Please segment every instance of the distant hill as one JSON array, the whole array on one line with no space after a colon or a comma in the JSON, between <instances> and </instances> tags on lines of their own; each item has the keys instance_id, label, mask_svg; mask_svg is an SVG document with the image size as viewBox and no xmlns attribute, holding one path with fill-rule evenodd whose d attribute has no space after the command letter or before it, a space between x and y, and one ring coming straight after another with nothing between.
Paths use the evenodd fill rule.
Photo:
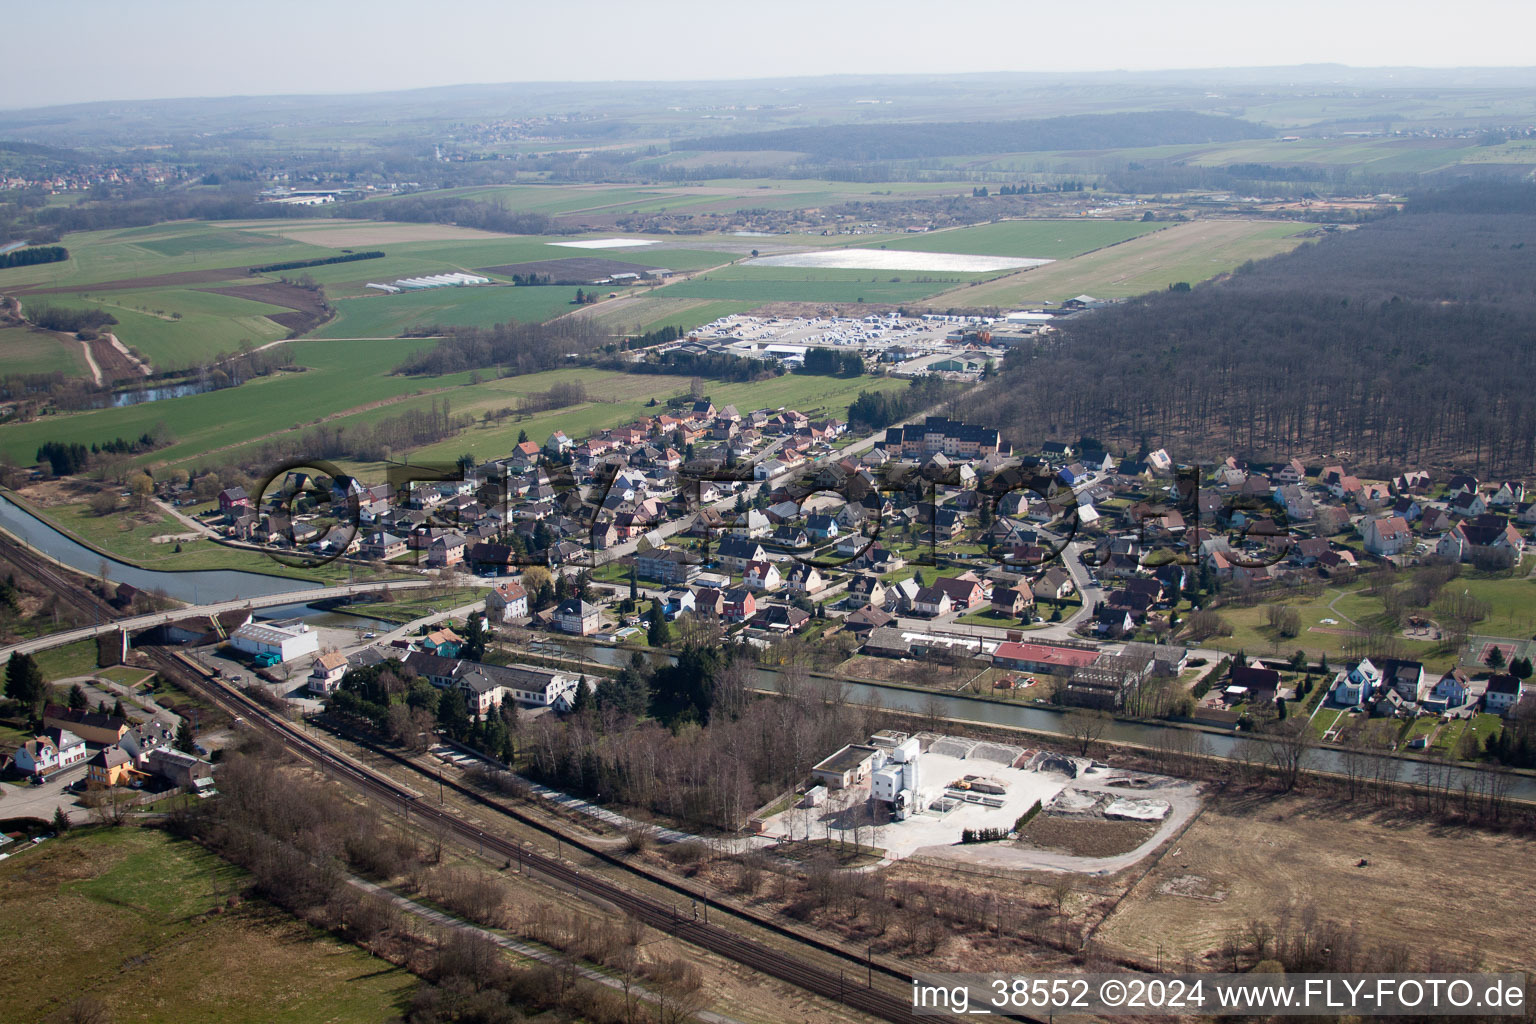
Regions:
<instances>
[{"instance_id":1,"label":"distant hill","mask_svg":"<svg viewBox=\"0 0 1536 1024\"><path fill-rule=\"evenodd\" d=\"M826 161L868 161L998 152L1006 153L1067 150L1093 150L1234 141L1271 137L1274 133L1259 124L1231 117L1180 111L1157 111L1134 113L1073 115L1045 119L948 123L844 124L731 135L687 141L686 148L695 151L793 151Z\"/></svg>"}]
</instances>

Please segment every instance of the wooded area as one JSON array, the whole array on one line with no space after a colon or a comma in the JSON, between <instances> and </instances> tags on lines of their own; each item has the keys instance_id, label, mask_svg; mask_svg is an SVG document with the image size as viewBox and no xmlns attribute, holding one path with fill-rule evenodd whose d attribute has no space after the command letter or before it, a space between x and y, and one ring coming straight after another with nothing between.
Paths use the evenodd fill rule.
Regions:
<instances>
[{"instance_id":1,"label":"wooded area","mask_svg":"<svg viewBox=\"0 0 1536 1024\"><path fill-rule=\"evenodd\" d=\"M1536 219L1527 187L1490 201L1488 188L1436 196L1432 212L1391 216L1242 269L1227 279L1190 289L1153 294L1067 321L1051 343L1011 353L1003 375L980 398L971 417L996 423L1017 442L1089 435L1133 449L1145 441L1177 450L1181 458L1212 458L1234 453L1261 458L1351 452L1355 460L1402 464L1459 462L1492 472L1527 473L1536 465L1536 404L1526 363L1536 320ZM1509 213L1457 212L1461 208L1485 210L1494 200Z\"/></svg>"}]
</instances>

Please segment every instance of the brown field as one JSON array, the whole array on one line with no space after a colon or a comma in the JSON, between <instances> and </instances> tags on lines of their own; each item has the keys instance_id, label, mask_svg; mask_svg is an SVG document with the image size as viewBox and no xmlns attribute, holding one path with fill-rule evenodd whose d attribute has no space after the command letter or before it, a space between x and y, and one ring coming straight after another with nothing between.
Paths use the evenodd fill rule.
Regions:
<instances>
[{"instance_id":1,"label":"brown field","mask_svg":"<svg viewBox=\"0 0 1536 1024\"><path fill-rule=\"evenodd\" d=\"M32 287L22 286L11 290L17 293L41 294L91 292L171 287L229 281L243 276L241 268L217 269L187 271L156 275L149 275L86 285L72 285L60 287Z\"/></svg>"},{"instance_id":2,"label":"brown field","mask_svg":"<svg viewBox=\"0 0 1536 1024\"><path fill-rule=\"evenodd\" d=\"M1107 857L1127 853L1141 845L1156 831L1157 826L1151 823L1039 814L1027 825L1020 837L1025 845L1040 849L1058 851L1085 857Z\"/></svg>"},{"instance_id":3,"label":"brown field","mask_svg":"<svg viewBox=\"0 0 1536 1024\"><path fill-rule=\"evenodd\" d=\"M232 224L231 227L255 231L307 244L337 249L362 246L373 246L395 243L474 240L517 237L505 234L450 225L419 223L340 223L333 221L310 222L272 221Z\"/></svg>"},{"instance_id":4,"label":"brown field","mask_svg":"<svg viewBox=\"0 0 1536 1024\"><path fill-rule=\"evenodd\" d=\"M638 272L642 265L597 257L571 257L566 258L478 268L476 272L506 277L531 274L550 277L553 283L572 282L584 282L616 273Z\"/></svg>"},{"instance_id":5,"label":"brown field","mask_svg":"<svg viewBox=\"0 0 1536 1024\"><path fill-rule=\"evenodd\" d=\"M1405 946L1418 964L1436 954L1493 969L1529 966L1532 917L1536 912L1536 841L1477 830L1434 826L1410 818L1354 811L1351 807L1304 798L1264 796L1240 800L1217 797L1103 924L1096 937L1110 947L1150 960L1162 949L1163 960L1188 954L1192 961L1218 950L1229 930L1314 906L1320 918L1353 923L1364 947Z\"/></svg>"},{"instance_id":6,"label":"brown field","mask_svg":"<svg viewBox=\"0 0 1536 1024\"><path fill-rule=\"evenodd\" d=\"M324 294L301 287L274 282L253 285L206 289L204 290L230 296L290 308L292 313L268 314L266 318L284 327L302 334L312 329L325 319Z\"/></svg>"}]
</instances>

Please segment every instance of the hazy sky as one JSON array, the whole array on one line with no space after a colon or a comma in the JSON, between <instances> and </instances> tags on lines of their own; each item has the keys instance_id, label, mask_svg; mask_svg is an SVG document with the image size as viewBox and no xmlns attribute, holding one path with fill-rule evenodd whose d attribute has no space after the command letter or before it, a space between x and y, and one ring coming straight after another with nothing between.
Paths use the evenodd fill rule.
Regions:
<instances>
[{"instance_id":1,"label":"hazy sky","mask_svg":"<svg viewBox=\"0 0 1536 1024\"><path fill-rule=\"evenodd\" d=\"M1335 62L1361 66L1508 66L1536 64L1536 0L1283 0L972 0L946 3L933 0L773 0L748 4L739 0L561 0L460 3L393 0L271 0L256 5L209 0L14 0L5 17L7 53L0 65L0 109L97 100L315 92L360 92L466 83L737 78L844 73L1136 70Z\"/></svg>"}]
</instances>

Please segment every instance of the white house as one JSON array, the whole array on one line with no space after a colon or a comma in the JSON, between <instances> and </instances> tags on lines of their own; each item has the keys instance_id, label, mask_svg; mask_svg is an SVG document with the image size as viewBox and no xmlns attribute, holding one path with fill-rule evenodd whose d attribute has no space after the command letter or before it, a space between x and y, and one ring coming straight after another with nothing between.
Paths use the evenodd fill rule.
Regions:
<instances>
[{"instance_id":1,"label":"white house","mask_svg":"<svg viewBox=\"0 0 1536 1024\"><path fill-rule=\"evenodd\" d=\"M1496 674L1489 679L1484 697L1484 710L1491 714L1507 715L1511 709L1518 705L1527 688L1523 682L1510 674Z\"/></svg>"},{"instance_id":2,"label":"white house","mask_svg":"<svg viewBox=\"0 0 1536 1024\"><path fill-rule=\"evenodd\" d=\"M46 776L75 764L82 763L87 759L88 753L84 740L67 730L59 728L51 728L22 745L13 754L13 764L16 770L25 775Z\"/></svg>"},{"instance_id":3,"label":"white house","mask_svg":"<svg viewBox=\"0 0 1536 1024\"><path fill-rule=\"evenodd\" d=\"M230 635L230 644L237 649L252 656L275 655L281 663L318 652L319 634L302 622L288 627L252 622L240 627Z\"/></svg>"},{"instance_id":4,"label":"white house","mask_svg":"<svg viewBox=\"0 0 1536 1024\"><path fill-rule=\"evenodd\" d=\"M489 619L507 622L526 617L528 613L528 602L526 590L519 581L509 580L491 589L486 598L486 612Z\"/></svg>"},{"instance_id":5,"label":"white house","mask_svg":"<svg viewBox=\"0 0 1536 1024\"><path fill-rule=\"evenodd\" d=\"M778 589L782 584L782 578L777 568L773 563L765 561L755 561L747 565L744 582L749 589L770 592Z\"/></svg>"},{"instance_id":6,"label":"white house","mask_svg":"<svg viewBox=\"0 0 1536 1024\"><path fill-rule=\"evenodd\" d=\"M310 692L320 694L329 694L338 687L348 668L347 657L339 652L327 652L316 657L308 678L307 687Z\"/></svg>"}]
</instances>

